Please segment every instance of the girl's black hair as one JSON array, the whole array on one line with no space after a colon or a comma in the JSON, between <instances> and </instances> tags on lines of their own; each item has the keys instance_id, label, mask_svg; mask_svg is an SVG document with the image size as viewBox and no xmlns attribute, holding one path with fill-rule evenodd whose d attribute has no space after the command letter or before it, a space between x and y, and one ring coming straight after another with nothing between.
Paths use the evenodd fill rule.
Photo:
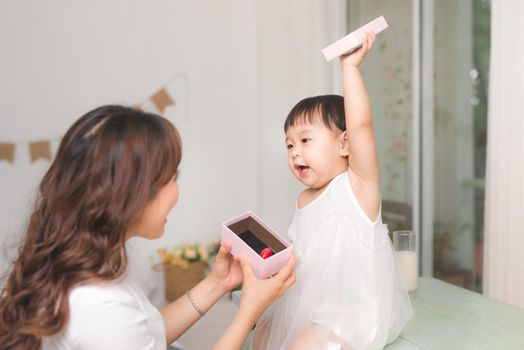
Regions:
<instances>
[{"instance_id":1,"label":"girl's black hair","mask_svg":"<svg viewBox=\"0 0 524 350\"><path fill-rule=\"evenodd\" d=\"M335 127L342 131L346 130L345 120L344 101L343 97L339 95L322 95L303 99L294 106L289 113L285 121L284 128L285 133L291 127L297 124L305 122L309 124L312 124L320 118L327 128L332 129Z\"/></svg>"}]
</instances>

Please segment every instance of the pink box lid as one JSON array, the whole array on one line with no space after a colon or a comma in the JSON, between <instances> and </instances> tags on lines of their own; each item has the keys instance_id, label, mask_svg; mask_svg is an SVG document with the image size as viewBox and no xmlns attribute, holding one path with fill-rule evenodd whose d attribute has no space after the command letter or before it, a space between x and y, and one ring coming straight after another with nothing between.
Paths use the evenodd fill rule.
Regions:
<instances>
[{"instance_id":1,"label":"pink box lid","mask_svg":"<svg viewBox=\"0 0 524 350\"><path fill-rule=\"evenodd\" d=\"M386 29L388 25L384 17L380 16L342 38L325 48L321 50L326 60L329 61L346 53L349 53L354 50L358 48L361 44L366 32L372 31L377 34Z\"/></svg>"}]
</instances>

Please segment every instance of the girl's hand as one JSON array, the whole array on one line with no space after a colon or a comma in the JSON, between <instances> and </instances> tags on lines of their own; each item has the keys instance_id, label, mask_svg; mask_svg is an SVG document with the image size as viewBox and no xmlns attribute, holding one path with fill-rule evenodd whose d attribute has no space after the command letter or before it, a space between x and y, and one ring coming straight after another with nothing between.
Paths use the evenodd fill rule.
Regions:
<instances>
[{"instance_id":1,"label":"girl's hand","mask_svg":"<svg viewBox=\"0 0 524 350\"><path fill-rule=\"evenodd\" d=\"M362 61L366 55L373 46L376 37L374 32L367 32L360 48L356 50L349 54L340 56L342 67L349 67L347 66L357 67Z\"/></svg>"},{"instance_id":2,"label":"girl's hand","mask_svg":"<svg viewBox=\"0 0 524 350\"><path fill-rule=\"evenodd\" d=\"M230 254L231 250L231 245L225 244L226 245L221 245L216 257L215 262L212 268L210 275L226 292L231 290L242 282L243 278L240 262L237 260Z\"/></svg>"},{"instance_id":3,"label":"girl's hand","mask_svg":"<svg viewBox=\"0 0 524 350\"><path fill-rule=\"evenodd\" d=\"M295 256L291 255L286 265L277 274L270 278L262 280L258 279L254 274L248 261L244 259L241 260L242 271L244 278L243 286L241 294L240 307L239 313L244 313L248 315L254 323L259 318L266 308L283 295L286 290L294 283L296 279L294 271L295 265Z\"/></svg>"}]
</instances>

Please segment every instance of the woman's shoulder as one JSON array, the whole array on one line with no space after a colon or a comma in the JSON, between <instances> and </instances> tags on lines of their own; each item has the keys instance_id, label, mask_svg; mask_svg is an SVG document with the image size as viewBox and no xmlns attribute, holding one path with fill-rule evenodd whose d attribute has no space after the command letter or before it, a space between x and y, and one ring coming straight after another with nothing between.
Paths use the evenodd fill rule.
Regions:
<instances>
[{"instance_id":1,"label":"woman's shoulder","mask_svg":"<svg viewBox=\"0 0 524 350\"><path fill-rule=\"evenodd\" d=\"M149 322L150 315L143 309L139 299L127 284L118 282L92 283L84 284L74 287L69 294L69 319L64 332L56 336L51 342L67 342L74 345L73 348L119 349L153 349L152 344L156 344Z\"/></svg>"},{"instance_id":2,"label":"woman's shoulder","mask_svg":"<svg viewBox=\"0 0 524 350\"><path fill-rule=\"evenodd\" d=\"M160 314L154 319L141 308L138 299L133 296L133 291L127 289L125 284L117 283L101 283L79 285L72 290L69 297L70 305L68 322L62 331L50 337L44 337L42 341L42 349L110 349L115 350L144 349L151 350L165 349L165 331Z\"/></svg>"},{"instance_id":3,"label":"woman's shoulder","mask_svg":"<svg viewBox=\"0 0 524 350\"><path fill-rule=\"evenodd\" d=\"M77 286L72 289L69 295L69 299L70 307L73 308L76 306L82 307L83 305L94 307L98 304L106 304L111 302L122 303L136 303L136 298L122 281L109 281L105 282L85 283Z\"/></svg>"}]
</instances>

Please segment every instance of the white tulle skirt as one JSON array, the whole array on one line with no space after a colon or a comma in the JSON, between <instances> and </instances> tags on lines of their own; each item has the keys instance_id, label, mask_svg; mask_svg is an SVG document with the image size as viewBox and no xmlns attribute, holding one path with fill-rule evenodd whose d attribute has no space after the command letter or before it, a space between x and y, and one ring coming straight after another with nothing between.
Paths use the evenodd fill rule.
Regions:
<instances>
[{"instance_id":1,"label":"white tulle skirt","mask_svg":"<svg viewBox=\"0 0 524 350\"><path fill-rule=\"evenodd\" d=\"M257 323L252 348L256 350L301 349L382 349L386 344L395 340L413 314L409 296L402 281L386 226L380 222L375 224L372 228L364 223L355 223L343 215L336 215L327 220L314 237L297 237L295 244L295 253L297 257L297 281L275 305L271 314Z\"/></svg>"}]
</instances>

